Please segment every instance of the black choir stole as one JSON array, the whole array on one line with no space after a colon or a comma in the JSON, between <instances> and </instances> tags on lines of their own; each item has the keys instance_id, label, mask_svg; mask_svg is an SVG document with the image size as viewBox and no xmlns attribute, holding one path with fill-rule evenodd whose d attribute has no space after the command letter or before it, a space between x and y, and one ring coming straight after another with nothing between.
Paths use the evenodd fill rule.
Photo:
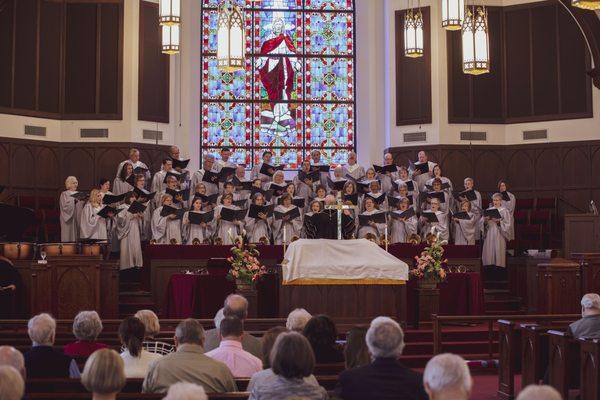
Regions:
<instances>
[{"instance_id":1,"label":"black choir stole","mask_svg":"<svg viewBox=\"0 0 600 400\"><path fill-rule=\"evenodd\" d=\"M309 216L305 215L304 220L304 227L306 238L313 239L338 239L338 211L334 209L329 209ZM342 239L351 239L355 228L355 223L352 217L342 213L341 217L342 233Z\"/></svg>"}]
</instances>

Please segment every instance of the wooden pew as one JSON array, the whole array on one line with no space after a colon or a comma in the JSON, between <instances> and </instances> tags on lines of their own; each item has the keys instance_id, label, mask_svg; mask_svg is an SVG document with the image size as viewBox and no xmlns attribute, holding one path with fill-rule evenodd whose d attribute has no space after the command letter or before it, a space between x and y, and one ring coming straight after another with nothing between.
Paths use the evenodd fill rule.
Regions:
<instances>
[{"instance_id":1,"label":"wooden pew","mask_svg":"<svg viewBox=\"0 0 600 400\"><path fill-rule=\"evenodd\" d=\"M548 363L549 371L549 382L562 396L565 400L569 398L569 390L574 389L579 387L579 370L576 366L580 364L579 342L565 332L553 330L548 331L549 339Z\"/></svg>"},{"instance_id":2,"label":"wooden pew","mask_svg":"<svg viewBox=\"0 0 600 400\"><path fill-rule=\"evenodd\" d=\"M44 393L26 394L23 400L91 400L93 396L89 393L60 393L55 392L51 393ZM122 393L117 396L117 399L121 400L160 400L164 398L165 394L128 393ZM213 394L208 394L209 400L241 400L248 399L250 393L244 392L237 392L233 393Z\"/></svg>"},{"instance_id":3,"label":"wooden pew","mask_svg":"<svg viewBox=\"0 0 600 400\"><path fill-rule=\"evenodd\" d=\"M600 398L600 339L579 339L580 353L580 396L581 400L596 400Z\"/></svg>"},{"instance_id":4,"label":"wooden pew","mask_svg":"<svg viewBox=\"0 0 600 400\"><path fill-rule=\"evenodd\" d=\"M498 368L499 377L498 398L501 400L510 400L514 399L514 378L515 374L519 373L521 369L519 353L521 353L520 348L521 344L520 331L516 328L520 325L515 321L503 320L498 320L499 338L499 370Z\"/></svg>"},{"instance_id":5,"label":"wooden pew","mask_svg":"<svg viewBox=\"0 0 600 400\"><path fill-rule=\"evenodd\" d=\"M531 384L538 384L543 379L548 367L548 353L549 339L548 330L557 329L559 327L551 326L543 326L536 324L521 324L520 328L522 340L521 369L522 373L521 382L521 387L523 388Z\"/></svg>"}]
</instances>

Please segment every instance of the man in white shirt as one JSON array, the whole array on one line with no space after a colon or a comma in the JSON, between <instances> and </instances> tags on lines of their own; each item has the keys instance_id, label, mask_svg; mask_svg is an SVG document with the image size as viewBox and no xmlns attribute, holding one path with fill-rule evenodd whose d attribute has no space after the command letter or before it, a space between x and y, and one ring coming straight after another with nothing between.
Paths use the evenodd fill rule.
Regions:
<instances>
[{"instance_id":1,"label":"man in white shirt","mask_svg":"<svg viewBox=\"0 0 600 400\"><path fill-rule=\"evenodd\" d=\"M260 179L264 184L270 182L272 178L272 174L271 176L260 173L263 164L267 164L273 166L272 161L272 156L273 156L272 152L267 150L263 152L262 157L263 162L254 166L251 171L251 180Z\"/></svg>"},{"instance_id":2,"label":"man in white shirt","mask_svg":"<svg viewBox=\"0 0 600 400\"><path fill-rule=\"evenodd\" d=\"M206 186L207 192L206 194L209 195L215 194L219 192L219 188L218 183L213 183L202 181L206 170L215 173L219 172L215 169L214 170L215 159L212 154L205 154L203 158L203 168L199 170L194 173L191 179L191 184L190 189L195 190L197 184L201 182Z\"/></svg>"},{"instance_id":3,"label":"man in white shirt","mask_svg":"<svg viewBox=\"0 0 600 400\"><path fill-rule=\"evenodd\" d=\"M146 170L144 174L147 184L149 185L151 181L151 174L147 165L140 160L140 154L139 150L135 148L131 148L129 152L129 159L122 161L119 165L117 169L116 177L118 178L124 165L129 162L133 165L134 170L137 168L142 168Z\"/></svg>"},{"instance_id":4,"label":"man in white shirt","mask_svg":"<svg viewBox=\"0 0 600 400\"><path fill-rule=\"evenodd\" d=\"M315 149L311 151L311 158L313 167L319 167L326 164L322 164L320 158L321 158L321 154L319 150ZM320 172L320 184L326 188L327 188L328 185L327 178L330 174L327 172Z\"/></svg>"},{"instance_id":5,"label":"man in white shirt","mask_svg":"<svg viewBox=\"0 0 600 400\"><path fill-rule=\"evenodd\" d=\"M262 370L262 361L257 357L242 349L243 325L242 320L235 316L230 316L223 319L220 324L219 328L221 339L219 347L206 353L207 356L217 361L223 362L231 371L232 375L236 378L240 378L251 377L253 374Z\"/></svg>"}]
</instances>

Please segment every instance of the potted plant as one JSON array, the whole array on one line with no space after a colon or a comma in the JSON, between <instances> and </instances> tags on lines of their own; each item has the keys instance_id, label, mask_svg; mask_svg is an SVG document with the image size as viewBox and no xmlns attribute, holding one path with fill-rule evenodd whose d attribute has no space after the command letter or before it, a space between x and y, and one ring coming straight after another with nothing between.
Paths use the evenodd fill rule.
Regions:
<instances>
[{"instance_id":1,"label":"potted plant","mask_svg":"<svg viewBox=\"0 0 600 400\"><path fill-rule=\"evenodd\" d=\"M429 244L419 256L415 256L416 263L416 267L410 270L411 277L419 280L419 287L423 288L432 289L436 288L438 283L443 282L446 278L446 273L444 266L448 261L444 256L444 252L443 245L447 245L447 241L440 239L440 232L436 232L435 226L433 227L429 236Z\"/></svg>"},{"instance_id":2,"label":"potted plant","mask_svg":"<svg viewBox=\"0 0 600 400\"><path fill-rule=\"evenodd\" d=\"M255 284L262 275L266 274L266 268L261 263L258 258L260 254L255 245L246 243L243 236L239 235L233 239L235 246L231 248L232 255L227 260L231 267L228 272L227 278L236 282L238 292L242 292L255 291Z\"/></svg>"}]
</instances>

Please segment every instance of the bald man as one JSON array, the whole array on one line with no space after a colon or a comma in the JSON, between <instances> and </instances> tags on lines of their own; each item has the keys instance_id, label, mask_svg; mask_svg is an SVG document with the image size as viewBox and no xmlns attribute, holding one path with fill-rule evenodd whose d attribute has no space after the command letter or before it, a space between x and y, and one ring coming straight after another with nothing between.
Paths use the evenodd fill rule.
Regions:
<instances>
[{"instance_id":1,"label":"bald man","mask_svg":"<svg viewBox=\"0 0 600 400\"><path fill-rule=\"evenodd\" d=\"M0 366L9 366L15 368L21 375L25 380L26 376L25 361L22 353L11 346L0 346Z\"/></svg>"},{"instance_id":2,"label":"bald man","mask_svg":"<svg viewBox=\"0 0 600 400\"><path fill-rule=\"evenodd\" d=\"M428 165L428 173L422 173L418 170L412 171L412 179L416 182L420 192L425 192L426 190L425 186L427 181L432 177L433 173L433 169L437 164L428 160L428 156L425 151L420 151L418 154L418 160L413 164L417 165L426 164Z\"/></svg>"},{"instance_id":3,"label":"bald man","mask_svg":"<svg viewBox=\"0 0 600 400\"><path fill-rule=\"evenodd\" d=\"M397 171L395 172L387 172L384 174L378 174L379 179L381 183L381 189L384 194L391 194L393 187L392 183L398 179L398 175ZM383 161L384 166L394 165L393 157L391 153L385 153Z\"/></svg>"}]
</instances>

